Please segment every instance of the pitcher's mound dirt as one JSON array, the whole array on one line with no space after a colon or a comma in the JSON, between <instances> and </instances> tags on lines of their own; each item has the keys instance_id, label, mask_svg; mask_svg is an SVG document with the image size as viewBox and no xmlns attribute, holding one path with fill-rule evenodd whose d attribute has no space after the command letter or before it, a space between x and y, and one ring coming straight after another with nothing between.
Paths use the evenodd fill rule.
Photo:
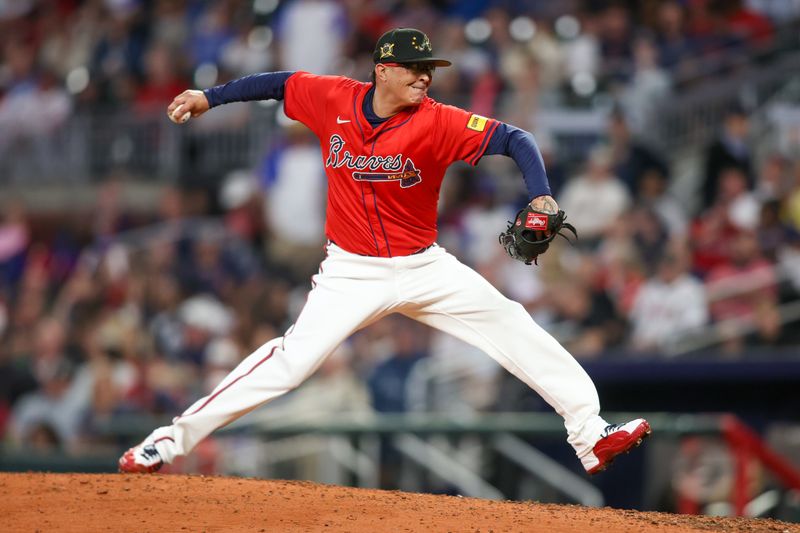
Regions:
<instances>
[{"instance_id":1,"label":"pitcher's mound dirt","mask_svg":"<svg viewBox=\"0 0 800 533\"><path fill-rule=\"evenodd\" d=\"M302 482L170 475L30 474L0 474L0 530L7 532L63 531L76 532L205 532L228 531L267 532L457 532L606 532L687 532L692 531L757 532L800 532L799 525L759 519L728 519L554 505L529 502L500 502L467 498L347 488Z\"/></svg>"}]
</instances>

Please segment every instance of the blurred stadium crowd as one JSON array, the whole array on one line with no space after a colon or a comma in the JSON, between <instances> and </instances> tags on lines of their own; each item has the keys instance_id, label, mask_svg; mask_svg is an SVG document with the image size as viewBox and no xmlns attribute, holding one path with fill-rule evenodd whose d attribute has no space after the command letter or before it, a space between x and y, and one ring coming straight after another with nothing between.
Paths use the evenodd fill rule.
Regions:
<instances>
[{"instance_id":1,"label":"blurred stadium crowd","mask_svg":"<svg viewBox=\"0 0 800 533\"><path fill-rule=\"evenodd\" d=\"M687 0L634 2L501 0L439 1L299 0L211 1L189 0L0 1L0 154L8 162L21 142L39 146L42 164L54 159L47 138L71 116L100 109L162 116L171 98L188 87L205 87L258 71L298 69L368 78L373 43L386 28L411 25L429 33L437 54L454 60L454 68L436 70L433 97L534 131L547 163L554 194L582 236L577 246L559 245L535 269L510 261L497 243L497 235L526 199L524 185L509 159L487 157L477 169L455 166L443 189L439 242L528 309L579 358L678 357L709 347L717 357L743 358L751 347L797 348L800 329L780 313L780 306L800 296L800 160L776 150L757 158L748 109L732 105L703 153L695 206L670 194L672 153L644 141L666 102L711 71L723 75L759 50L774 50L784 24L798 21L799 2ZM124 196L125 182L112 173L101 180L92 212L36 213L14 198L4 198L0 227L0 435L18 446L75 449L86 442L103 443L96 428L119 414L178 414L264 341L282 334L298 314L323 251L324 179L317 142L304 128L290 124L276 130L257 165L216 176L213 185L193 186L189 175L164 188L152 209L130 209ZM497 366L470 347L395 316L354 335L296 394L275 403L269 414L379 410L518 408L503 394ZM580 161L560 159L556 139L537 121L540 111L559 107L588 108L600 102L613 103L598 140ZM197 121L197 127L235 128L249 119L248 106L231 106ZM414 396L412 385L447 375L464 378L450 397Z\"/></svg>"}]
</instances>

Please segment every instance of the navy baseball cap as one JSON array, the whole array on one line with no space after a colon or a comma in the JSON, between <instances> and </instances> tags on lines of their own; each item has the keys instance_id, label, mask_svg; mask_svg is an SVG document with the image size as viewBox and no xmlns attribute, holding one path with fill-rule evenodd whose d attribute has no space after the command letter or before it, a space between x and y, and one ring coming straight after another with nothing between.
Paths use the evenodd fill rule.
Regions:
<instances>
[{"instance_id":1,"label":"navy baseball cap","mask_svg":"<svg viewBox=\"0 0 800 533\"><path fill-rule=\"evenodd\" d=\"M374 63L396 63L400 64L425 62L441 67L449 66L453 63L445 59L434 57L430 40L422 31L411 28L395 28L383 34L377 41L373 55Z\"/></svg>"}]
</instances>

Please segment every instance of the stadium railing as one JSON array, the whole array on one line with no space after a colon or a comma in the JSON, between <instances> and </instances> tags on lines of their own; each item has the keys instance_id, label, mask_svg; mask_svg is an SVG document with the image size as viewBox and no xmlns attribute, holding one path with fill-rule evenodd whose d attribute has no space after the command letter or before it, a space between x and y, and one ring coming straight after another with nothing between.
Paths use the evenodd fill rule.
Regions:
<instances>
[{"instance_id":1,"label":"stadium railing","mask_svg":"<svg viewBox=\"0 0 800 533\"><path fill-rule=\"evenodd\" d=\"M268 428L239 423L219 431L218 436L246 435L266 443L272 440L299 436L332 437L339 446L339 460L352 470L360 486L376 486L376 469L380 463L380 449L377 438L388 437L404 453L437 475L442 476L468 496L503 498L502 493L463 463L446 447L431 443L435 437L477 437L488 446L585 505L603 505L602 495L585 479L558 468L525 440L529 437L563 439L564 430L561 418L549 413L487 413L458 417L434 413L343 415L334 418L273 421ZM649 413L647 417L653 428L656 439L676 439L691 435L711 435L723 437L735 459L735 478L731 504L736 516L744 516L752 497L749 464L755 458L787 488L800 490L800 471L766 444L756 433L735 416L728 414L693 414ZM65 455L56 453L37 455L29 450L5 451L0 457L0 470L55 470L114 471L116 455L90 457ZM133 443L151 428L164 421L150 417L128 418L111 420L97 430L104 435L128 444ZM698 512L696 502L682 501L680 509L685 512ZM613 419L627 419L633 416L629 413L608 413Z\"/></svg>"}]
</instances>

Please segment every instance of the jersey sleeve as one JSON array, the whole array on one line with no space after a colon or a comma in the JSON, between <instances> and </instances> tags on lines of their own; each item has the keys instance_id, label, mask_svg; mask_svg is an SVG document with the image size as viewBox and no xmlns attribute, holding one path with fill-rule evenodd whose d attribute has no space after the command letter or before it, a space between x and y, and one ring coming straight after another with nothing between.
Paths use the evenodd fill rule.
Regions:
<instances>
[{"instance_id":1,"label":"jersey sleeve","mask_svg":"<svg viewBox=\"0 0 800 533\"><path fill-rule=\"evenodd\" d=\"M287 116L302 123L319 135L329 99L329 94L342 78L332 76L322 76L311 74L306 72L298 71L287 79L284 99L284 110Z\"/></svg>"},{"instance_id":2,"label":"jersey sleeve","mask_svg":"<svg viewBox=\"0 0 800 533\"><path fill-rule=\"evenodd\" d=\"M437 147L447 164L462 160L472 165L476 165L485 152L489 140L498 124L496 120L478 115L453 106L439 104L438 106L437 122L440 126L437 130Z\"/></svg>"}]
</instances>

